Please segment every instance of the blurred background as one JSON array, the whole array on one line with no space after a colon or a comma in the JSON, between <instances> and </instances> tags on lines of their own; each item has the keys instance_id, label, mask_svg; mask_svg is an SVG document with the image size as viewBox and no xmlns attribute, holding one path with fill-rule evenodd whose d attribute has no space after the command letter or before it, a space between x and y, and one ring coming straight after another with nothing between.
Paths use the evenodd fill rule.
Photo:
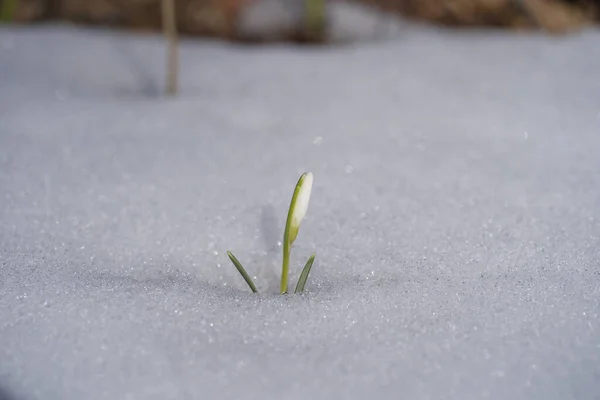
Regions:
<instances>
[{"instance_id":1,"label":"blurred background","mask_svg":"<svg viewBox=\"0 0 600 400\"><path fill-rule=\"evenodd\" d=\"M336 7L353 7L356 12L368 12L378 14L383 24L388 16L398 16L439 25L463 27L486 26L510 29L539 29L553 34L568 33L600 22L600 0L355 0L351 2L344 0L0 0L3 20L18 24L31 24L61 21L82 24L117 27L135 30L161 30L164 6L174 7L178 32L185 35L217 37L235 41L271 41L326 42L331 39L332 15ZM348 13L346 24L352 24L351 17Z\"/></svg>"}]
</instances>

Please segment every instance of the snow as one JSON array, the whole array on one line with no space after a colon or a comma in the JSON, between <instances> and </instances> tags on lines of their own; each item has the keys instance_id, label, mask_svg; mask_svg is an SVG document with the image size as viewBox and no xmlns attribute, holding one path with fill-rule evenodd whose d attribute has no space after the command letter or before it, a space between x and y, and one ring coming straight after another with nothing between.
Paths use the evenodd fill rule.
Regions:
<instances>
[{"instance_id":1,"label":"snow","mask_svg":"<svg viewBox=\"0 0 600 400\"><path fill-rule=\"evenodd\" d=\"M414 26L387 40L326 48L296 48L284 45L257 47L187 39L181 45L181 94L177 99L163 97L164 47L161 38L77 27L51 26L0 28L0 395L10 399L367 399L592 399L600 394L600 76L599 29L564 37L497 31L452 31ZM292 252L292 286L310 253L318 253L304 295L277 295L285 216L297 178L306 170L315 174L311 203ZM230 249L256 279L261 295L252 294L227 258Z\"/></svg>"}]
</instances>

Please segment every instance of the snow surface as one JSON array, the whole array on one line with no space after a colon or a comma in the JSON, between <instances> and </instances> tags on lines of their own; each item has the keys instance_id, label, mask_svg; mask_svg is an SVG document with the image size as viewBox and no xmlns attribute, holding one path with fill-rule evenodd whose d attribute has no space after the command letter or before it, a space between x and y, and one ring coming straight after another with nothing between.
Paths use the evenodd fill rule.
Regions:
<instances>
[{"instance_id":1,"label":"snow surface","mask_svg":"<svg viewBox=\"0 0 600 400\"><path fill-rule=\"evenodd\" d=\"M182 93L176 100L163 97L164 46L161 38L74 27L0 28L0 396L9 399L484 399L599 399L600 395L600 60L598 29L564 37L494 31L449 31L412 26L390 40L328 48L256 47L186 39L182 45ZM292 286L312 251L318 254L304 296L277 295L282 232L293 187L302 171L314 172L312 200L293 250ZM256 279L261 295L252 295L224 253L230 248Z\"/></svg>"}]
</instances>

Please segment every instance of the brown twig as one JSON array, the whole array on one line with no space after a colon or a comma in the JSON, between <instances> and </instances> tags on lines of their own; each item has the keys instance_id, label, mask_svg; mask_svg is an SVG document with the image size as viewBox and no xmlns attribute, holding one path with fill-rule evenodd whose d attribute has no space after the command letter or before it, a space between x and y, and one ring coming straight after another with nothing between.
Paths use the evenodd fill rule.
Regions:
<instances>
[{"instance_id":1,"label":"brown twig","mask_svg":"<svg viewBox=\"0 0 600 400\"><path fill-rule=\"evenodd\" d=\"M167 41L168 52L167 59L167 74L166 89L168 94L174 95L177 93L178 85L178 39L175 8L175 0L162 0L162 6L163 28L164 34Z\"/></svg>"}]
</instances>

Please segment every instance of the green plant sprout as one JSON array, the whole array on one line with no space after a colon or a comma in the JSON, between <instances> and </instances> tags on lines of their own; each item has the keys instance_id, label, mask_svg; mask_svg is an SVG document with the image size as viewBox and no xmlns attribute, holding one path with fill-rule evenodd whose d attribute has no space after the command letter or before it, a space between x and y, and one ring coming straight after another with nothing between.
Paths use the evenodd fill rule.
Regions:
<instances>
[{"instance_id":1,"label":"green plant sprout","mask_svg":"<svg viewBox=\"0 0 600 400\"><path fill-rule=\"evenodd\" d=\"M297 183L293 193L288 213L284 232L283 241L282 275L281 274L280 293L283 294L288 293L289 268L292 245L297 237L300 225L306 214L311 194L313 181L313 177L312 173L308 172L301 175ZM316 255L314 252L307 261L298 280L294 293L302 293L304 289ZM230 251L226 251L228 256L240 274L254 293L258 293L255 285L251 278L239 261Z\"/></svg>"}]
</instances>

